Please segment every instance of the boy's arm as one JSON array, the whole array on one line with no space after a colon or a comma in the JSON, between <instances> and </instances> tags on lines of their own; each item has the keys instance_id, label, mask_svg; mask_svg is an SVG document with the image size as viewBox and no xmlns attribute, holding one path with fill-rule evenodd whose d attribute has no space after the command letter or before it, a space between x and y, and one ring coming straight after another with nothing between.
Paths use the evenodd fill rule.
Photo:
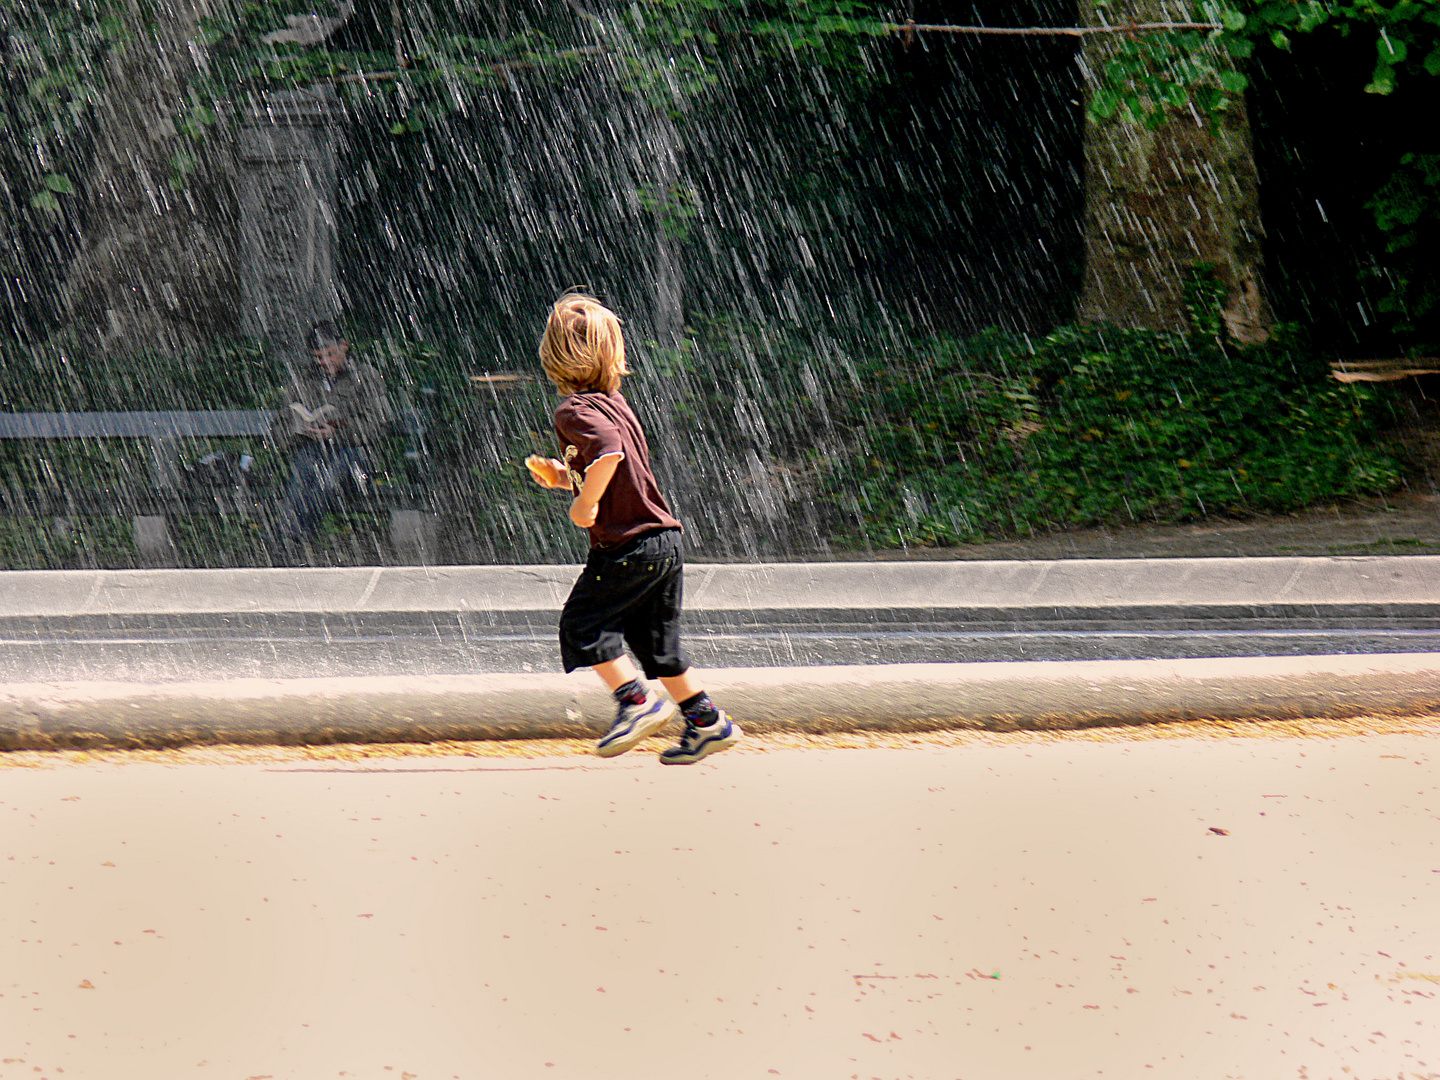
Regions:
<instances>
[{"instance_id":1,"label":"boy's arm","mask_svg":"<svg viewBox=\"0 0 1440 1080\"><path fill-rule=\"evenodd\" d=\"M569 515L573 523L582 528L588 528L594 525L598 512L598 504L624 456L623 452L612 452L599 457L587 468L584 482L579 493L571 504Z\"/></svg>"}]
</instances>

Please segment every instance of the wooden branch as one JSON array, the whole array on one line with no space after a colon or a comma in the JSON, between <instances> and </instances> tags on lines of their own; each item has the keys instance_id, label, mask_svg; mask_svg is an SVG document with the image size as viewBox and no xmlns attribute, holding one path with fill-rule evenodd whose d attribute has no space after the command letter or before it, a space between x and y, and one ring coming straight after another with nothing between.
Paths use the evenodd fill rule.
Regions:
<instances>
[{"instance_id":1,"label":"wooden branch","mask_svg":"<svg viewBox=\"0 0 1440 1080\"><path fill-rule=\"evenodd\" d=\"M1331 363L1331 377L1342 383L1395 381L1414 376L1440 373L1440 358L1399 358L1393 359L1359 360L1340 360Z\"/></svg>"}]
</instances>

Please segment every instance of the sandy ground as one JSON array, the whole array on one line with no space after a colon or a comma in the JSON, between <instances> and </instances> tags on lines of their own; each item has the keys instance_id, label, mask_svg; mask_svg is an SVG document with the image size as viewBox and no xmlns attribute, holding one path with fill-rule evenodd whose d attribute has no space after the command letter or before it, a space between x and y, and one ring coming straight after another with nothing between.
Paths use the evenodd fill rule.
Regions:
<instances>
[{"instance_id":1,"label":"sandy ground","mask_svg":"<svg viewBox=\"0 0 1440 1080\"><path fill-rule=\"evenodd\" d=\"M690 768L659 767L651 744L610 762L586 756L584 742L0 755L0 1078L396 1078L901 1078L1440 1078L1440 717L1408 721L1212 724L1052 733L766 737Z\"/></svg>"}]
</instances>

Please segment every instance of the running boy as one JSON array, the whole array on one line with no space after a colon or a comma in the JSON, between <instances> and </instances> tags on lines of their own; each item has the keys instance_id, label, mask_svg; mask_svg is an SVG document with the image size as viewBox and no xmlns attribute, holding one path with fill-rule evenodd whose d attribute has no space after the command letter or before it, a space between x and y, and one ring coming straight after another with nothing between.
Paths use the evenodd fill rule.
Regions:
<instances>
[{"instance_id":1,"label":"running boy","mask_svg":"<svg viewBox=\"0 0 1440 1080\"><path fill-rule=\"evenodd\" d=\"M555 414L555 428L565 459L528 458L526 463L537 483L547 488L570 489L575 495L568 514L575 525L590 530L591 547L587 563L566 601L558 625L564 670L592 667L611 690L618 704L617 718L595 749L604 758L623 753L665 725L679 707L686 723L679 744L658 754L662 764L690 764L734 744L743 732L717 708L696 680L679 640L683 579L679 521L672 515L650 469L648 447L642 427L620 391L621 377L629 373L619 319L589 296L570 293L552 307L539 349L542 367L564 397ZM624 651L627 642L649 679L659 679L674 701L668 700L646 683Z\"/></svg>"}]
</instances>

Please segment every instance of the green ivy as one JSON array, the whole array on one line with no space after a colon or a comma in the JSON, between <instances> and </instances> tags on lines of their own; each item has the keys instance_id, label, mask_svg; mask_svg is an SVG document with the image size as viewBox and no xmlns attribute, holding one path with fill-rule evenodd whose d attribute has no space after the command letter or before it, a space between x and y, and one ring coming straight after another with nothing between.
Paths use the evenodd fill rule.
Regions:
<instances>
[{"instance_id":1,"label":"green ivy","mask_svg":"<svg viewBox=\"0 0 1440 1080\"><path fill-rule=\"evenodd\" d=\"M1064 326L1038 340L995 330L966 340L933 339L911 360L872 362L862 373L869 412L848 417L863 433L845 453L816 458L826 475L825 495L855 540L878 545L966 543L1103 523L1166 522L1280 511L1392 489L1400 480L1399 465L1376 445L1386 406L1380 392L1362 385L1343 386L1328 378L1328 365L1300 344L1295 328L1281 327L1267 345L1239 348L1225 338L1218 302L1223 290L1204 272L1187 283L1194 324L1186 334L1096 326Z\"/></svg>"},{"instance_id":2,"label":"green ivy","mask_svg":"<svg viewBox=\"0 0 1440 1080\"><path fill-rule=\"evenodd\" d=\"M1216 26L1210 31L1121 36L1088 107L1093 118L1106 119L1123 112L1129 119L1158 127L1169 111L1193 105L1204 115L1222 111L1249 85L1244 66L1261 46L1290 49L1293 36L1328 28L1345 35L1364 35L1375 41L1375 63L1365 93L1391 94L1402 77L1440 74L1440 4L1428 0L1202 0L1193 7L1192 19Z\"/></svg>"},{"instance_id":3,"label":"green ivy","mask_svg":"<svg viewBox=\"0 0 1440 1080\"><path fill-rule=\"evenodd\" d=\"M26 347L16 344L0 345L0 411L107 411L269 408L274 405L284 376L280 364L267 356L261 343L251 339L212 342L202 355L158 353L115 359L86 345L78 334L54 334L43 347Z\"/></svg>"},{"instance_id":4,"label":"green ivy","mask_svg":"<svg viewBox=\"0 0 1440 1080\"><path fill-rule=\"evenodd\" d=\"M1378 306L1394 320L1394 329L1415 339L1419 349L1433 349L1440 345L1440 275L1433 256L1440 242L1440 155L1408 153L1403 156L1396 171L1367 204L1386 240L1386 257L1378 261L1375 272L1387 280L1391 289Z\"/></svg>"}]
</instances>

